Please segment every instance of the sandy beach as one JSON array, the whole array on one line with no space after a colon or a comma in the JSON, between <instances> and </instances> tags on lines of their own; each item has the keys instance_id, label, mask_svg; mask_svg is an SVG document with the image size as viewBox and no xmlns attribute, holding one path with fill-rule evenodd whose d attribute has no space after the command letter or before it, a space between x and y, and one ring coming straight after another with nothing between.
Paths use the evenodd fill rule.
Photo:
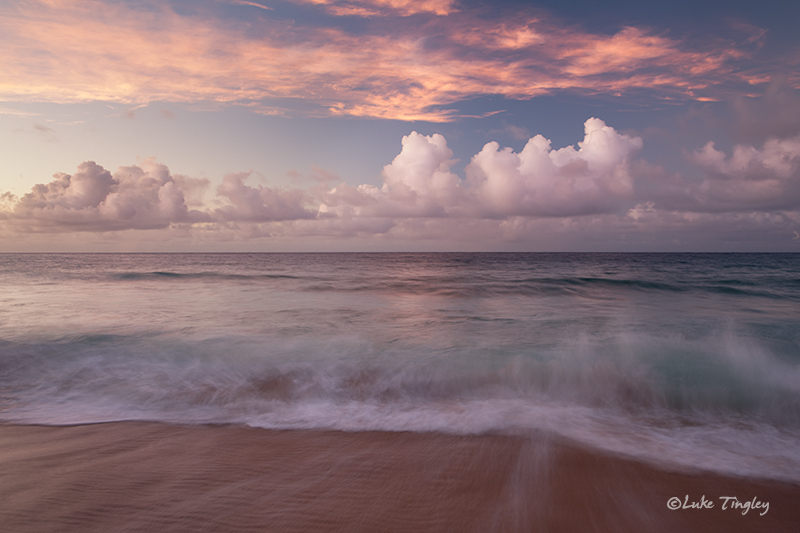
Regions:
<instances>
[{"instance_id":1,"label":"sandy beach","mask_svg":"<svg viewBox=\"0 0 800 533\"><path fill-rule=\"evenodd\" d=\"M392 432L275 431L237 426L189 426L139 422L111 423L63 427L0 425L0 522L4 531L576 531L727 531L796 531L800 521L800 486L707 474L670 472L622 458L603 455L545 437L527 438L494 435L470 436ZM674 496L684 502L711 501L714 508L668 510L667 501ZM760 509L723 508L722 496L734 496L741 502L757 500Z\"/></svg>"}]
</instances>

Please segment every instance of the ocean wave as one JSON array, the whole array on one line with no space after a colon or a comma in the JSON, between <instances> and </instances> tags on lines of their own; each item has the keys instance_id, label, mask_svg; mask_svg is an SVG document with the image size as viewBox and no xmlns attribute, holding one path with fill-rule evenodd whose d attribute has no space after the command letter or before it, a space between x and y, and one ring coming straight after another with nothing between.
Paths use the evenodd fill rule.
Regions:
<instances>
[{"instance_id":1,"label":"ocean wave","mask_svg":"<svg viewBox=\"0 0 800 533\"><path fill-rule=\"evenodd\" d=\"M628 338L626 348L587 338L535 353L488 357L479 349L449 357L373 346L357 339L304 341L258 338L220 338L188 342L166 334L137 336L91 335L34 344L5 342L0 345L1 420L45 424L69 424L121 420L155 420L186 423L237 423L272 428L324 428L348 430L436 431L454 433L549 431L601 448L657 460L665 454L682 464L708 467L702 454L715 453L727 457L722 463L745 462L744 474L778 476L773 463L782 462L782 476L800 480L800 369L777 358L755 342L733 336L693 341L646 337ZM735 434L741 450L720 444L727 434ZM763 460L766 435L771 435L769 461Z\"/></svg>"},{"instance_id":2,"label":"ocean wave","mask_svg":"<svg viewBox=\"0 0 800 533\"><path fill-rule=\"evenodd\" d=\"M740 462L742 475L786 475L800 481L800 362L798 256L451 254L281 254L111 255L0 257L0 282L4 304L0 310L0 420L45 424L67 424L119 420L156 420L184 423L233 423L275 428L331 428L352 431L375 429L461 433L551 431L594 447L657 459L662 456L701 466L712 457L720 469Z\"/></svg>"}]
</instances>

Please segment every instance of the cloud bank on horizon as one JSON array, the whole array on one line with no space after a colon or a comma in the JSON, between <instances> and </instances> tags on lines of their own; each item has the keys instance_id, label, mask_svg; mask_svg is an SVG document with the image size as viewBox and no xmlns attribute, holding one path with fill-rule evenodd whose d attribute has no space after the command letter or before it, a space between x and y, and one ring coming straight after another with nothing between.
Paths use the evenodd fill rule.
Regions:
<instances>
[{"instance_id":1,"label":"cloud bank on horizon","mask_svg":"<svg viewBox=\"0 0 800 533\"><path fill-rule=\"evenodd\" d=\"M130 123L141 109L158 104L182 105L185 115L210 109L222 116L236 108L264 120L293 120L299 141L322 119L344 124L340 137L366 123L379 129L409 121L393 161L388 155L379 176L368 183L316 165L314 149L306 145L295 168L316 167L314 178L289 186L261 179L261 169L243 164L214 176L180 174L169 153L136 153L115 170L97 164L103 154L75 153L74 162L14 194L0 190L0 237L6 249L264 249L323 249L749 250L798 250L800 223L800 43L744 16L713 12L720 26L695 32L628 17L606 26L539 6L452 0L0 0L0 135L5 117L25 127L6 128L33 153L43 154L69 137L40 105L69 111L69 124L82 124L81 104L124 106ZM551 130L569 120L561 117L529 124L502 109L567 96L596 107L573 122L585 120L583 139L557 143ZM527 141L515 148L486 134L504 129ZM252 134L227 124L236 146L252 145ZM375 146L341 149L340 159L356 159ZM197 117L201 135L232 117L216 122ZM781 0L772 5L775 28L783 20ZM122 146L133 130L114 125ZM614 128L625 104L632 120ZM195 149L189 156L203 162L214 156ZM648 123L649 110L663 113L659 123ZM175 122L177 114L162 108L163 116Z\"/></svg>"},{"instance_id":2,"label":"cloud bank on horizon","mask_svg":"<svg viewBox=\"0 0 800 533\"><path fill-rule=\"evenodd\" d=\"M712 142L685 157L698 170L695 179L665 175L664 170L636 156L643 146L643 139L618 132L596 117L585 121L585 138L574 146L552 149L551 142L540 134L530 138L519 154L492 141L470 159L462 178L451 171L453 153L442 135L412 133L402 138L401 152L383 170L383 184L352 186L342 183L330 188L322 184L306 189L282 189L246 183L249 173L226 174L210 200L203 200L210 181L170 173L168 168L152 159L111 172L93 162L83 162L73 174L57 173L49 183L39 184L19 198L6 193L0 219L5 232L32 233L118 232L125 230L160 230L187 237L217 234L223 239L273 236L289 238L320 237L392 236L406 240L445 239L456 243L474 238L474 231L524 243L527 232L538 226L548 228L554 236L593 231L586 226L600 222L603 227L646 235L657 235L679 228L718 228L728 225L735 231L764 229L789 232L800 223L800 136L783 140L771 139L759 147L737 144L730 155L716 149Z\"/></svg>"}]
</instances>

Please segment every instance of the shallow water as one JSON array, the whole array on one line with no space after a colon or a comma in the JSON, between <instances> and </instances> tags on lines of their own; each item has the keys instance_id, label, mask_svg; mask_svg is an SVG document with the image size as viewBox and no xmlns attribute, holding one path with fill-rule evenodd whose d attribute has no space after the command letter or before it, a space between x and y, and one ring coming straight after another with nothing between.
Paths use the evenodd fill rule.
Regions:
<instances>
[{"instance_id":1,"label":"shallow water","mask_svg":"<svg viewBox=\"0 0 800 533\"><path fill-rule=\"evenodd\" d=\"M99 254L18 255L0 254L0 420L55 425L125 420L150 420L189 423L220 422L271 428L432 431L458 434L552 432L594 448L622 453L656 463L708 469L724 473L800 481L800 254Z\"/></svg>"}]
</instances>

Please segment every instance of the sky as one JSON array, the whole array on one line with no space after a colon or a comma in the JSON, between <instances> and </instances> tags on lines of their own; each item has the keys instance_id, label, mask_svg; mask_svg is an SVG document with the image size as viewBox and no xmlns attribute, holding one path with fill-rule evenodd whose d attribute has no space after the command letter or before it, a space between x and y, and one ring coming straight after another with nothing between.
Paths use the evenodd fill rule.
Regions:
<instances>
[{"instance_id":1,"label":"sky","mask_svg":"<svg viewBox=\"0 0 800 533\"><path fill-rule=\"evenodd\" d=\"M685 1L269 0L0 0L0 252L318 251L800 251L800 1Z\"/></svg>"}]
</instances>

